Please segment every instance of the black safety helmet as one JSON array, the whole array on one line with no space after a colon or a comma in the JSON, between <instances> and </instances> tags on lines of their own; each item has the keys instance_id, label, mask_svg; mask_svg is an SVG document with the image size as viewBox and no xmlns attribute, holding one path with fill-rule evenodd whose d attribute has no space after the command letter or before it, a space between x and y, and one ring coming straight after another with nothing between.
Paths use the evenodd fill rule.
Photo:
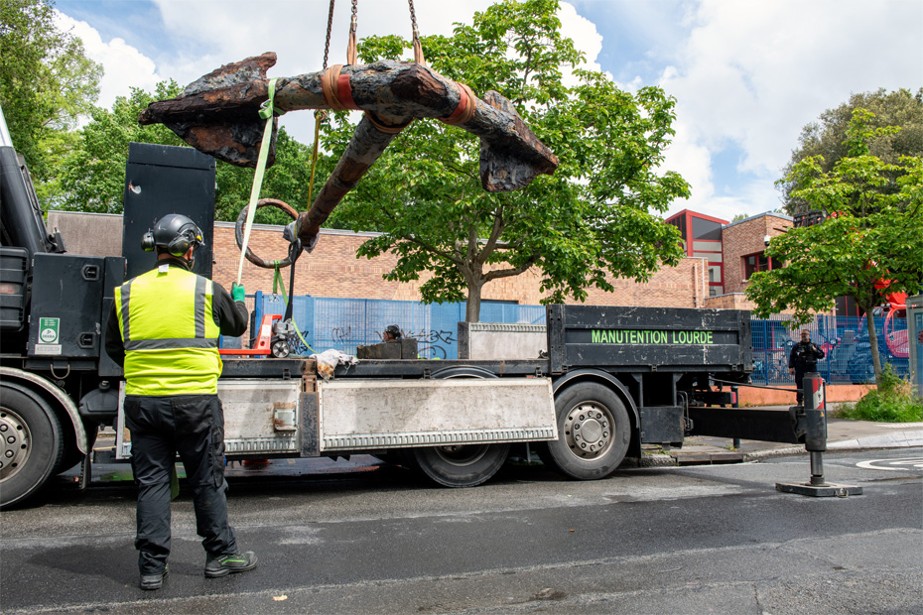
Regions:
<instances>
[{"instance_id":1,"label":"black safety helmet","mask_svg":"<svg viewBox=\"0 0 923 615\"><path fill-rule=\"evenodd\" d=\"M142 248L146 251L152 251L157 247L162 248L171 255L177 257L183 257L190 247L204 245L204 234L191 218L181 214L167 214L158 220L152 229L145 233L142 239Z\"/></svg>"},{"instance_id":2,"label":"black safety helmet","mask_svg":"<svg viewBox=\"0 0 923 615\"><path fill-rule=\"evenodd\" d=\"M385 332L391 336L395 339L401 339L402 335L400 328L395 324L391 324L393 325L389 325L385 328Z\"/></svg>"}]
</instances>

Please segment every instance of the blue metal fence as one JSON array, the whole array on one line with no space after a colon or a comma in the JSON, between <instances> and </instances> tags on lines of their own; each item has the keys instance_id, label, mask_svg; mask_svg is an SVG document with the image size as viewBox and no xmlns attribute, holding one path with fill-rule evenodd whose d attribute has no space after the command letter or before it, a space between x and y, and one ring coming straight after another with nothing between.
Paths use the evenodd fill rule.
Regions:
<instances>
[{"instance_id":1,"label":"blue metal fence","mask_svg":"<svg viewBox=\"0 0 923 615\"><path fill-rule=\"evenodd\" d=\"M752 330L754 369L752 382L764 384L793 384L793 377L788 374L788 359L792 347L800 338L800 330L805 329L811 332L811 340L825 351L825 358L818 362L818 371L828 383L842 383L863 384L874 382L874 372L866 319L857 317L823 315L815 317L814 322L794 328L788 319L778 316L766 320L752 319ZM890 363L897 374L905 378L910 372L906 349L907 324L905 318L893 318L886 329L885 317L875 317L875 328L882 365Z\"/></svg>"},{"instance_id":2,"label":"blue metal fence","mask_svg":"<svg viewBox=\"0 0 923 615\"><path fill-rule=\"evenodd\" d=\"M379 343L385 326L396 323L406 337L418 339L418 353L421 358L436 359L458 359L457 323L465 318L465 303L424 304L412 301L326 298L296 295L293 302L293 318L311 348L319 352L331 348L355 355L357 346ZM526 306L504 302L483 301L480 318L486 322L500 322L545 324L545 310L543 306ZM286 306L281 296L256 292L253 323L260 323L264 314L283 314Z\"/></svg>"},{"instance_id":3,"label":"blue metal fence","mask_svg":"<svg viewBox=\"0 0 923 615\"><path fill-rule=\"evenodd\" d=\"M293 318L310 346L318 352L332 348L355 355L357 346L380 342L383 328L396 323L406 336L418 339L420 357L432 359L458 359L457 323L465 318L465 303L425 304L412 301L326 298L296 295L293 304ZM764 320L752 319L752 339L754 366L752 381L758 384L793 384L793 377L788 374L788 358L792 347L800 338L800 329L808 329L814 342L825 351L826 357L818 362L818 371L830 383L867 383L875 381L865 318L822 315L806 326L793 327L789 319L779 316ZM545 324L545 306L523 305L505 302L483 301L481 311L481 322ZM892 319L886 332L884 318L875 318L882 364L891 363L897 373L905 377L909 370L909 361L894 340L906 335L906 319ZM283 314L286 306L280 296L256 292L253 323L259 323L264 314Z\"/></svg>"}]
</instances>

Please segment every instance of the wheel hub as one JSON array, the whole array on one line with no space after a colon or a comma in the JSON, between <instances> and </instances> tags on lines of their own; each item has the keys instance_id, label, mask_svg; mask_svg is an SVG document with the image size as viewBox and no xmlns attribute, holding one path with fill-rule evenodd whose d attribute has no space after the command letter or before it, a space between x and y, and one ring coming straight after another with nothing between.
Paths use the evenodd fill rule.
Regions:
<instances>
[{"instance_id":1,"label":"wheel hub","mask_svg":"<svg viewBox=\"0 0 923 615\"><path fill-rule=\"evenodd\" d=\"M4 480L18 471L30 454L31 448L31 439L27 424L16 414L4 408L0 413L0 440L2 444L0 448L0 480Z\"/></svg>"},{"instance_id":2,"label":"wheel hub","mask_svg":"<svg viewBox=\"0 0 923 615\"><path fill-rule=\"evenodd\" d=\"M486 445L453 445L449 446L435 447L434 450L438 456L446 462L456 466L463 466L473 464L482 458L485 454L488 448Z\"/></svg>"},{"instance_id":3,"label":"wheel hub","mask_svg":"<svg viewBox=\"0 0 923 615\"><path fill-rule=\"evenodd\" d=\"M606 408L593 404L584 403L574 407L568 414L565 420L564 430L567 443L573 452L583 458L596 458L603 454L612 444L613 422Z\"/></svg>"}]
</instances>

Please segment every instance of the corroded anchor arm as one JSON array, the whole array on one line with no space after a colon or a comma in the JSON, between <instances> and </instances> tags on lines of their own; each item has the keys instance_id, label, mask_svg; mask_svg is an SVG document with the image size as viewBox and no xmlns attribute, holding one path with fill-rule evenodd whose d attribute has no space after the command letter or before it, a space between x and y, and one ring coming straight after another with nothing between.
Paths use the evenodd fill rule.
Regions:
<instances>
[{"instance_id":1,"label":"corroded anchor arm","mask_svg":"<svg viewBox=\"0 0 923 615\"><path fill-rule=\"evenodd\" d=\"M480 99L466 86L449 80L422 64L387 62L356 66L335 66L325 71L278 79L274 104L280 113L301 109L357 109L367 111L346 151L309 211L299 216L297 233L306 246L312 246L322 222L378 158L396 134L414 119L431 117L457 126L481 138L480 173L483 187L490 192L522 189L540 173L552 174L558 163L556 156L534 135L503 96L491 90ZM151 103L138 120L143 124L163 123L195 148L238 166L255 166L263 125L256 112L268 96L266 71L275 64L276 56L272 52L224 66L190 84L179 98Z\"/></svg>"}]
</instances>

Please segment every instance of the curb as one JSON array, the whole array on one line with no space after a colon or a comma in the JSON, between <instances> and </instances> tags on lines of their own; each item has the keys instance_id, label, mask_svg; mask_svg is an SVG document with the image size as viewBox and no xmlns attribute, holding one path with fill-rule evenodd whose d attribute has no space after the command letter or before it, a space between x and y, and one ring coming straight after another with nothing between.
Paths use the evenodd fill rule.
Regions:
<instances>
[{"instance_id":1,"label":"curb","mask_svg":"<svg viewBox=\"0 0 923 615\"><path fill-rule=\"evenodd\" d=\"M912 432L901 438L890 436L871 437L833 442L828 442L826 452L855 452L871 450L882 450L923 447L923 432ZM754 451L742 454L741 463L754 462L766 459L790 456L806 456L809 452L801 445ZM637 460L636 467L677 467L689 465L719 465L735 462L731 461L721 461L717 463L682 463L674 456L662 453L643 456Z\"/></svg>"}]
</instances>

